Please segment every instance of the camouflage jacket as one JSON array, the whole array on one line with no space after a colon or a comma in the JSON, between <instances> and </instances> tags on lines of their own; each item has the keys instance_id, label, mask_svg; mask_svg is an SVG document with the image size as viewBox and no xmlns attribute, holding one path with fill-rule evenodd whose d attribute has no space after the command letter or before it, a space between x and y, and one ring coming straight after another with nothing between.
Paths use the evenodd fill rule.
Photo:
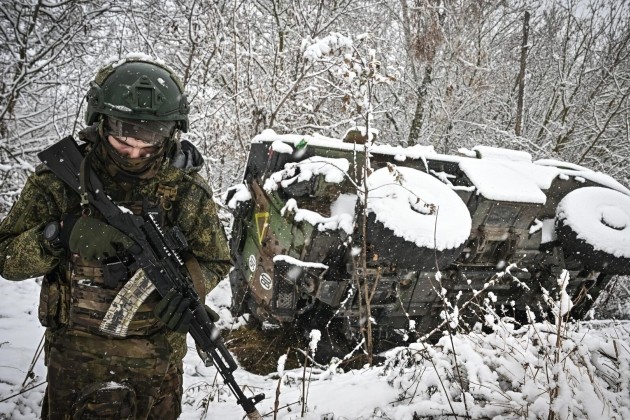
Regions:
<instances>
[{"instance_id":1,"label":"camouflage jacket","mask_svg":"<svg viewBox=\"0 0 630 420\"><path fill-rule=\"evenodd\" d=\"M166 226L179 226L188 241L189 251L198 261L205 291L209 291L221 279L226 275L231 266L226 238L218 217L211 189L198 173L203 160L197 150L189 142L183 142L163 164L155 177L145 180L137 180L132 183L115 181L97 158L93 169L102 180L107 194L119 205L133 209L147 199L151 204L160 206L163 210L163 221ZM21 280L43 275L47 277L68 278L67 273L71 257L65 252L54 252L45 244L42 234L43 226L52 221L60 221L63 214L78 214L81 210L79 196L41 164L28 179L18 200L0 225L0 275L9 280Z\"/></svg>"}]
</instances>

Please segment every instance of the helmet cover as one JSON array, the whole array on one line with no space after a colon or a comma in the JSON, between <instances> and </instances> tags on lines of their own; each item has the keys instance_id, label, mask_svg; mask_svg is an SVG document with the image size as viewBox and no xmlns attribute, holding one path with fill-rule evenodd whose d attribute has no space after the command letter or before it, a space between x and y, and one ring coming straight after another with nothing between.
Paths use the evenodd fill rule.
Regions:
<instances>
[{"instance_id":1,"label":"helmet cover","mask_svg":"<svg viewBox=\"0 0 630 420\"><path fill-rule=\"evenodd\" d=\"M99 70L94 80L90 82L90 88L87 95L87 102L86 123L91 126L103 115L126 121L134 120L167 122L171 121L176 123L176 128L184 132L188 131L188 122L189 104L182 83L172 70L164 65L151 61L147 58L138 59L134 58L127 58L119 62L109 64Z\"/></svg>"}]
</instances>

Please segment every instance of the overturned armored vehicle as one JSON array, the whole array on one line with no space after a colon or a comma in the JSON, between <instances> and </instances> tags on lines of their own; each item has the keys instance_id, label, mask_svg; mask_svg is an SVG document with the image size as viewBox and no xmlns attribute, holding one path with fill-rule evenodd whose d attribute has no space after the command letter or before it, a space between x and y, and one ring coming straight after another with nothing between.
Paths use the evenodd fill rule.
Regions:
<instances>
[{"instance_id":1,"label":"overturned armored vehicle","mask_svg":"<svg viewBox=\"0 0 630 420\"><path fill-rule=\"evenodd\" d=\"M249 312L268 327L297 322L305 331L318 327L350 342L359 338L365 323L367 302L378 349L387 347L414 332L421 336L431 332L443 322L444 298L461 307L483 289L494 305L512 316L524 313L525 308L541 312L541 292L557 289L561 272L571 276L566 290L575 303L571 314L576 318L584 317L602 288L616 274L630 274L630 191L611 177L571 164L546 159L533 162L529 153L481 146L462 151L462 156L440 155L429 146L401 147L370 145L366 165L365 145L338 140L278 134L267 131L253 139L243 183L232 188L224 198L234 215L231 246L235 269L230 276L235 314Z\"/></svg>"}]
</instances>

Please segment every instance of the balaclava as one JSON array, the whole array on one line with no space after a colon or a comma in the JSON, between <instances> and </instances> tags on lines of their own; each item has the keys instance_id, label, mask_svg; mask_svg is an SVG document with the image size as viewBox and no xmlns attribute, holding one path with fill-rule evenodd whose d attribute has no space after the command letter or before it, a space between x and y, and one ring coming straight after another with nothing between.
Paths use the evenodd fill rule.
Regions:
<instances>
[{"instance_id":1,"label":"balaclava","mask_svg":"<svg viewBox=\"0 0 630 420\"><path fill-rule=\"evenodd\" d=\"M159 121L119 119L107 116L102 123L101 139L99 146L98 155L102 158L108 171L112 176L125 180L134 179L147 179L155 176L172 144L175 125L175 121ZM109 135L121 138L131 137L153 145L158 148L151 155L135 158L128 157L117 151L110 143L108 139Z\"/></svg>"}]
</instances>

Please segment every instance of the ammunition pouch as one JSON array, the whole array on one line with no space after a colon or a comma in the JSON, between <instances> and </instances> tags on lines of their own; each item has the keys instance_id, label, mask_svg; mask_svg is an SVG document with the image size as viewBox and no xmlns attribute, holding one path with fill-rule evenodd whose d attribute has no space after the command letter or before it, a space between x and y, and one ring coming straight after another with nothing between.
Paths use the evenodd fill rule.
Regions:
<instances>
[{"instance_id":1,"label":"ammunition pouch","mask_svg":"<svg viewBox=\"0 0 630 420\"><path fill-rule=\"evenodd\" d=\"M118 265L114 270L102 264L85 261L76 255L72 255L69 284L70 296L70 301L68 317L68 328L101 335L108 335L100 330L100 325L112 303L128 279L128 273L124 270L120 270ZM158 294L151 294L138 309L128 327L127 336L148 336L164 328L153 312L153 307L159 299ZM114 274L121 276L115 279Z\"/></svg>"},{"instance_id":2,"label":"ammunition pouch","mask_svg":"<svg viewBox=\"0 0 630 420\"><path fill-rule=\"evenodd\" d=\"M38 311L38 318L42 326L49 328L55 329L66 323L63 314L64 290L58 277L57 272L53 272L44 276L40 292Z\"/></svg>"},{"instance_id":3,"label":"ammunition pouch","mask_svg":"<svg viewBox=\"0 0 630 420\"><path fill-rule=\"evenodd\" d=\"M77 400L72 407L72 420L119 419L135 419L137 411L136 394L133 388L125 384L113 382L103 382L90 385L82 389Z\"/></svg>"}]
</instances>

